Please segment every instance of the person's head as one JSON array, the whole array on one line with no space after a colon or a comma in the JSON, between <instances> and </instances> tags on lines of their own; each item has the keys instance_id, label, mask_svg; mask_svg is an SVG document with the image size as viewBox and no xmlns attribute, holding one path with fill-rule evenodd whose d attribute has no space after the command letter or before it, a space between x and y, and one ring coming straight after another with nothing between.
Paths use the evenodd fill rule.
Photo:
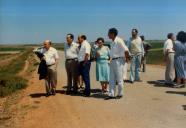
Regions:
<instances>
[{"instance_id":1,"label":"person's head","mask_svg":"<svg viewBox=\"0 0 186 128\"><path fill-rule=\"evenodd\" d=\"M72 43L74 39L74 35L72 34L67 34L66 39L68 44L71 44Z\"/></svg>"},{"instance_id":2,"label":"person's head","mask_svg":"<svg viewBox=\"0 0 186 128\"><path fill-rule=\"evenodd\" d=\"M182 31L180 31L177 35L176 37L178 41L180 41L182 43L186 43L186 32Z\"/></svg>"},{"instance_id":3,"label":"person's head","mask_svg":"<svg viewBox=\"0 0 186 128\"><path fill-rule=\"evenodd\" d=\"M169 33L167 36L167 38L173 41L175 40L175 37L173 33Z\"/></svg>"},{"instance_id":4,"label":"person's head","mask_svg":"<svg viewBox=\"0 0 186 128\"><path fill-rule=\"evenodd\" d=\"M136 29L132 29L132 32L131 33L133 38L136 38L138 34L138 30Z\"/></svg>"},{"instance_id":5,"label":"person's head","mask_svg":"<svg viewBox=\"0 0 186 128\"><path fill-rule=\"evenodd\" d=\"M115 28L110 28L108 32L108 36L110 40L111 38L113 41L118 34L118 30Z\"/></svg>"},{"instance_id":6,"label":"person's head","mask_svg":"<svg viewBox=\"0 0 186 128\"><path fill-rule=\"evenodd\" d=\"M104 38L100 37L101 38L98 38L96 42L97 42L98 47L102 48L101 47L103 46L104 42Z\"/></svg>"},{"instance_id":7,"label":"person's head","mask_svg":"<svg viewBox=\"0 0 186 128\"><path fill-rule=\"evenodd\" d=\"M84 35L80 35L79 37L78 35L78 42L81 43L87 39L88 38Z\"/></svg>"},{"instance_id":8,"label":"person's head","mask_svg":"<svg viewBox=\"0 0 186 128\"><path fill-rule=\"evenodd\" d=\"M48 49L47 50L51 47L52 43L51 40L45 40L43 43L44 48Z\"/></svg>"},{"instance_id":9,"label":"person's head","mask_svg":"<svg viewBox=\"0 0 186 128\"><path fill-rule=\"evenodd\" d=\"M142 39L140 40L145 41L145 37L143 35L139 37Z\"/></svg>"}]
</instances>

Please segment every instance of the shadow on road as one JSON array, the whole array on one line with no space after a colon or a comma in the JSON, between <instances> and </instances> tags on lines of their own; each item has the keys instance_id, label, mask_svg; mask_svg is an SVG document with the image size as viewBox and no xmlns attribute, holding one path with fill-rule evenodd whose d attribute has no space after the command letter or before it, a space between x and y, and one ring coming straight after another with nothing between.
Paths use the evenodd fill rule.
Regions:
<instances>
[{"instance_id":1,"label":"shadow on road","mask_svg":"<svg viewBox=\"0 0 186 128\"><path fill-rule=\"evenodd\" d=\"M32 98L38 98L43 97L47 94L45 93L35 93L28 95Z\"/></svg>"},{"instance_id":2,"label":"shadow on road","mask_svg":"<svg viewBox=\"0 0 186 128\"><path fill-rule=\"evenodd\" d=\"M155 87L161 87L172 88L174 86L171 84L165 84L165 80L158 80L156 81L147 81L147 83L153 85Z\"/></svg>"},{"instance_id":3,"label":"shadow on road","mask_svg":"<svg viewBox=\"0 0 186 128\"><path fill-rule=\"evenodd\" d=\"M182 105L184 111L185 109L186 111L186 105Z\"/></svg>"},{"instance_id":4,"label":"shadow on road","mask_svg":"<svg viewBox=\"0 0 186 128\"><path fill-rule=\"evenodd\" d=\"M46 95L46 93L35 93L28 95L32 98L36 98L45 97ZM56 93L63 94L65 94L65 91L63 90L56 90Z\"/></svg>"},{"instance_id":5,"label":"shadow on road","mask_svg":"<svg viewBox=\"0 0 186 128\"><path fill-rule=\"evenodd\" d=\"M102 99L106 99L104 98L108 95L102 93L102 90L100 89L91 89L91 94L89 98L93 98ZM80 89L82 90L79 90L77 94L70 94L70 96L80 96L80 97L84 96L83 91L85 90ZM65 94L65 93L64 92L64 94ZM87 98L88 98L88 97L87 96Z\"/></svg>"},{"instance_id":6,"label":"shadow on road","mask_svg":"<svg viewBox=\"0 0 186 128\"><path fill-rule=\"evenodd\" d=\"M166 93L173 94L177 94L186 96L186 92L180 91L166 91Z\"/></svg>"},{"instance_id":7,"label":"shadow on road","mask_svg":"<svg viewBox=\"0 0 186 128\"><path fill-rule=\"evenodd\" d=\"M56 93L65 94L65 90L56 90Z\"/></svg>"},{"instance_id":8,"label":"shadow on road","mask_svg":"<svg viewBox=\"0 0 186 128\"><path fill-rule=\"evenodd\" d=\"M102 93L102 90L100 89L92 89L91 92L92 93L90 97L93 98L102 99L106 99L104 98L108 95Z\"/></svg>"}]
</instances>

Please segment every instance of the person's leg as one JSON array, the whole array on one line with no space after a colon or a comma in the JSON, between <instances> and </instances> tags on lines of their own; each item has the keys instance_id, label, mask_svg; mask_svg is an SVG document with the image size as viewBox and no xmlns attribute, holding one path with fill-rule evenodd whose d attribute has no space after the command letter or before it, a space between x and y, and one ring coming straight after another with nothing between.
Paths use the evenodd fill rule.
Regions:
<instances>
[{"instance_id":1,"label":"person's leg","mask_svg":"<svg viewBox=\"0 0 186 128\"><path fill-rule=\"evenodd\" d=\"M183 83L186 87L186 78L184 80L183 78Z\"/></svg>"},{"instance_id":2,"label":"person's leg","mask_svg":"<svg viewBox=\"0 0 186 128\"><path fill-rule=\"evenodd\" d=\"M82 72L82 76L85 83L85 92L84 92L86 96L89 96L90 94L90 77L89 72L90 74L90 68L91 64L92 63L88 62L84 65L83 64Z\"/></svg>"},{"instance_id":3,"label":"person's leg","mask_svg":"<svg viewBox=\"0 0 186 128\"><path fill-rule=\"evenodd\" d=\"M126 62L123 69L123 80L127 80L127 72L128 64Z\"/></svg>"},{"instance_id":4,"label":"person's leg","mask_svg":"<svg viewBox=\"0 0 186 128\"><path fill-rule=\"evenodd\" d=\"M124 87L123 82L123 72L120 71L122 71L124 67L124 63L125 63L123 59L119 59L118 61L117 59L116 73L116 78L118 85L118 96L121 97L123 96L123 85Z\"/></svg>"},{"instance_id":5,"label":"person's leg","mask_svg":"<svg viewBox=\"0 0 186 128\"><path fill-rule=\"evenodd\" d=\"M49 66L50 76L49 74L50 77L49 78L50 80L51 92L54 96L56 92L57 80L57 72L54 65L50 67Z\"/></svg>"},{"instance_id":6,"label":"person's leg","mask_svg":"<svg viewBox=\"0 0 186 128\"><path fill-rule=\"evenodd\" d=\"M177 84L181 84L182 80L181 78L177 78Z\"/></svg>"},{"instance_id":7,"label":"person's leg","mask_svg":"<svg viewBox=\"0 0 186 128\"><path fill-rule=\"evenodd\" d=\"M104 91L107 92L108 90L107 91L108 82L104 82Z\"/></svg>"},{"instance_id":8,"label":"person's leg","mask_svg":"<svg viewBox=\"0 0 186 128\"><path fill-rule=\"evenodd\" d=\"M107 93L108 91L108 82L105 83L105 89Z\"/></svg>"},{"instance_id":9,"label":"person's leg","mask_svg":"<svg viewBox=\"0 0 186 128\"><path fill-rule=\"evenodd\" d=\"M170 84L171 82L171 78L170 73L171 75L170 71L171 73L171 58L170 53L167 57L166 68L165 75L165 79L166 83Z\"/></svg>"},{"instance_id":10,"label":"person's leg","mask_svg":"<svg viewBox=\"0 0 186 128\"><path fill-rule=\"evenodd\" d=\"M78 61L78 83L80 88L83 89L83 80L82 76L83 72L82 74L83 67L82 63L79 63Z\"/></svg>"},{"instance_id":11,"label":"person's leg","mask_svg":"<svg viewBox=\"0 0 186 128\"><path fill-rule=\"evenodd\" d=\"M165 75L166 73L165 77L166 83L171 84L173 82L175 74L174 63L174 54L170 53L168 56L166 66L166 71Z\"/></svg>"},{"instance_id":12,"label":"person's leg","mask_svg":"<svg viewBox=\"0 0 186 128\"><path fill-rule=\"evenodd\" d=\"M67 75L67 93L70 93L72 86L72 79L71 66L70 61L66 61L65 64Z\"/></svg>"},{"instance_id":13,"label":"person's leg","mask_svg":"<svg viewBox=\"0 0 186 128\"><path fill-rule=\"evenodd\" d=\"M134 78L135 64L135 58L137 57L133 56L131 60L130 73L130 81L133 82L134 82Z\"/></svg>"},{"instance_id":14,"label":"person's leg","mask_svg":"<svg viewBox=\"0 0 186 128\"><path fill-rule=\"evenodd\" d=\"M145 72L146 72L146 60L147 58L145 54L143 61L143 67L142 71Z\"/></svg>"},{"instance_id":15,"label":"person's leg","mask_svg":"<svg viewBox=\"0 0 186 128\"><path fill-rule=\"evenodd\" d=\"M100 83L102 88L102 92L104 92L104 82L101 81Z\"/></svg>"},{"instance_id":16,"label":"person's leg","mask_svg":"<svg viewBox=\"0 0 186 128\"><path fill-rule=\"evenodd\" d=\"M46 77L45 82L45 86L47 95L48 94L50 94L51 90L48 79Z\"/></svg>"},{"instance_id":17,"label":"person's leg","mask_svg":"<svg viewBox=\"0 0 186 128\"><path fill-rule=\"evenodd\" d=\"M74 62L72 65L72 69L73 83L73 89L74 93L76 93L78 89L78 63L79 62L75 61Z\"/></svg>"},{"instance_id":18,"label":"person's leg","mask_svg":"<svg viewBox=\"0 0 186 128\"><path fill-rule=\"evenodd\" d=\"M115 75L115 71L114 71L116 66L114 61L116 60L113 60L110 64L110 73L109 86L109 96L111 97L115 97L115 88L116 80Z\"/></svg>"},{"instance_id":19,"label":"person's leg","mask_svg":"<svg viewBox=\"0 0 186 128\"><path fill-rule=\"evenodd\" d=\"M135 80L138 81L140 80L140 71L141 59L141 55L137 55L139 56L136 56L135 63Z\"/></svg>"},{"instance_id":20,"label":"person's leg","mask_svg":"<svg viewBox=\"0 0 186 128\"><path fill-rule=\"evenodd\" d=\"M170 78L169 77L171 84L173 82L175 77L175 73L174 60L174 54L170 54L170 64L169 69L170 67L169 72L169 76Z\"/></svg>"},{"instance_id":21,"label":"person's leg","mask_svg":"<svg viewBox=\"0 0 186 128\"><path fill-rule=\"evenodd\" d=\"M103 81L101 82L102 90L103 92L107 92L107 84L108 82Z\"/></svg>"},{"instance_id":22,"label":"person's leg","mask_svg":"<svg viewBox=\"0 0 186 128\"><path fill-rule=\"evenodd\" d=\"M51 74L51 70L49 69L47 69L47 77L45 79L45 84L46 92L47 96L49 96L51 92L51 78L50 80Z\"/></svg>"}]
</instances>

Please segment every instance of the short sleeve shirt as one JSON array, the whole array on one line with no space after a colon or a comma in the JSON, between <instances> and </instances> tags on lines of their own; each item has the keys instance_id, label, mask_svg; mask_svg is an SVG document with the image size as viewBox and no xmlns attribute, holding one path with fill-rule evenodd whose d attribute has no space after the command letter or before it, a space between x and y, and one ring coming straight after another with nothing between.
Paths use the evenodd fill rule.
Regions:
<instances>
[{"instance_id":1,"label":"short sleeve shirt","mask_svg":"<svg viewBox=\"0 0 186 128\"><path fill-rule=\"evenodd\" d=\"M78 54L79 50L78 46L80 46L76 43L74 42L73 41L71 45L68 45L66 42L65 47L65 58L68 59L73 59L78 58Z\"/></svg>"},{"instance_id":2,"label":"short sleeve shirt","mask_svg":"<svg viewBox=\"0 0 186 128\"><path fill-rule=\"evenodd\" d=\"M89 59L90 61L90 56L91 48L90 44L85 40L86 41L82 42L81 47L79 51L78 58L79 63L80 62L84 61L86 53L87 54L89 54Z\"/></svg>"},{"instance_id":3,"label":"short sleeve shirt","mask_svg":"<svg viewBox=\"0 0 186 128\"><path fill-rule=\"evenodd\" d=\"M48 65L52 65L56 63L56 59L59 59L58 53L56 49L52 47L50 47L47 51L45 48L41 49L41 53L43 53L45 57L46 63Z\"/></svg>"},{"instance_id":4,"label":"short sleeve shirt","mask_svg":"<svg viewBox=\"0 0 186 128\"><path fill-rule=\"evenodd\" d=\"M165 55L166 53L166 51L169 50L169 52L174 52L173 47L173 41L170 39L169 39L165 41L164 45L164 49L163 50Z\"/></svg>"},{"instance_id":5,"label":"short sleeve shirt","mask_svg":"<svg viewBox=\"0 0 186 128\"><path fill-rule=\"evenodd\" d=\"M128 51L128 49L123 40L124 39L122 39L118 37L117 36L113 42L112 41L110 53L111 58L125 57L124 53L126 52L124 51Z\"/></svg>"}]
</instances>

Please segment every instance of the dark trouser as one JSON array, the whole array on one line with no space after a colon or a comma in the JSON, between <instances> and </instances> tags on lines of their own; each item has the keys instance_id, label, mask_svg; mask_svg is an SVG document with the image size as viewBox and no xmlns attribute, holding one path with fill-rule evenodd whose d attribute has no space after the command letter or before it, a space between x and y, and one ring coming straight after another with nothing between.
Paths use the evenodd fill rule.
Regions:
<instances>
[{"instance_id":1,"label":"dark trouser","mask_svg":"<svg viewBox=\"0 0 186 128\"><path fill-rule=\"evenodd\" d=\"M79 65L79 72L82 77L85 84L85 92L83 92L87 95L91 94L90 93L90 74L89 76L91 63L89 60L85 65L84 62L80 62Z\"/></svg>"},{"instance_id":2,"label":"dark trouser","mask_svg":"<svg viewBox=\"0 0 186 128\"><path fill-rule=\"evenodd\" d=\"M143 73L144 72L146 72L146 58L147 60L146 56L146 54L143 58L141 64Z\"/></svg>"},{"instance_id":3,"label":"dark trouser","mask_svg":"<svg viewBox=\"0 0 186 128\"><path fill-rule=\"evenodd\" d=\"M77 86L78 78L78 61L76 60L66 60L65 64L66 68L67 76L67 91L71 91L72 87L72 82L73 84L73 91L77 91L78 89L78 84Z\"/></svg>"}]
</instances>

